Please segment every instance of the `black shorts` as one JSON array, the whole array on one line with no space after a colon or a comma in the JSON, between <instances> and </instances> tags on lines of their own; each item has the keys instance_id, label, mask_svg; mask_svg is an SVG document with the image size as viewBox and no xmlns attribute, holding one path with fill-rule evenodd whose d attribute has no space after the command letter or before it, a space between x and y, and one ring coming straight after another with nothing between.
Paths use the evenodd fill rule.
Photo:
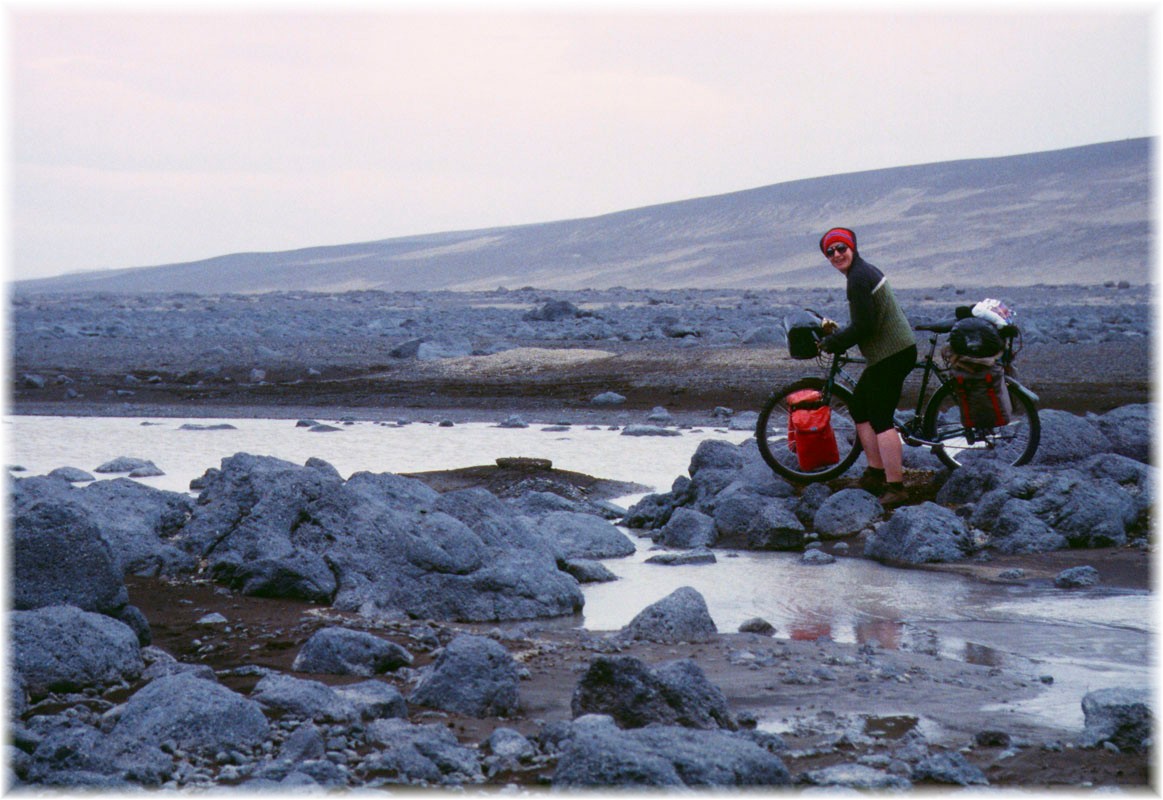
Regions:
<instances>
[{"instance_id":1,"label":"black shorts","mask_svg":"<svg viewBox=\"0 0 1163 800\"><path fill-rule=\"evenodd\" d=\"M902 395L903 383L916 364L918 352L914 344L866 368L856 383L850 408L853 420L858 423L868 422L877 434L893 429L895 409Z\"/></svg>"}]
</instances>

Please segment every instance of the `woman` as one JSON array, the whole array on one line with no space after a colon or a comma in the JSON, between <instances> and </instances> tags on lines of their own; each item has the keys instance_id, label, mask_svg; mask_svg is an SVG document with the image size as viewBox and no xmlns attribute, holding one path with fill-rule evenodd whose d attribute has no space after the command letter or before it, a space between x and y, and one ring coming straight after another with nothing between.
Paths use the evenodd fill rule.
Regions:
<instances>
[{"instance_id":1,"label":"woman","mask_svg":"<svg viewBox=\"0 0 1163 800\"><path fill-rule=\"evenodd\" d=\"M850 409L868 465L860 480L861 487L881 496L881 502L886 508L899 505L908 499L903 485L902 444L894 425L894 413L901 396L903 383L917 362L916 341L911 327L883 273L858 255L856 233L846 228L833 228L821 237L820 248L831 264L846 277L850 319L849 326L824 337L820 348L830 353L844 352L855 344L868 363L856 384Z\"/></svg>"}]
</instances>

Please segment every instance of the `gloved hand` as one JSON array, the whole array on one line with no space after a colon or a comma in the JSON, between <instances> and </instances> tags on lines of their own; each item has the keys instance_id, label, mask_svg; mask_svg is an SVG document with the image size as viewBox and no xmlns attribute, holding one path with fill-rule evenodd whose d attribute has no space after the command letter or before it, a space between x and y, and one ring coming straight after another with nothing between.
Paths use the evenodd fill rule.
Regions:
<instances>
[{"instance_id":1,"label":"gloved hand","mask_svg":"<svg viewBox=\"0 0 1163 800\"><path fill-rule=\"evenodd\" d=\"M823 318L821 325L822 330L825 335L828 335L833 333L839 329L839 323L829 318Z\"/></svg>"},{"instance_id":2,"label":"gloved hand","mask_svg":"<svg viewBox=\"0 0 1163 800\"><path fill-rule=\"evenodd\" d=\"M820 350L827 353L832 354L843 352L845 348L841 347L834 337L830 336L825 336L818 344Z\"/></svg>"}]
</instances>

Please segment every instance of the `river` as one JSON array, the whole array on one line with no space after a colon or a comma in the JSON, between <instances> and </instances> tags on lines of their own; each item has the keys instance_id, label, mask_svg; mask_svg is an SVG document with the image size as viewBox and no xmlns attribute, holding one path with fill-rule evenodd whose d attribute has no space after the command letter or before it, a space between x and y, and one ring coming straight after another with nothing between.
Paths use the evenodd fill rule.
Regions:
<instances>
[{"instance_id":1,"label":"river","mask_svg":"<svg viewBox=\"0 0 1163 800\"><path fill-rule=\"evenodd\" d=\"M647 564L651 542L640 538L636 555L604 562L620 581L585 585L584 627L597 631L617 630L640 610L683 585L701 591L719 630L733 631L748 618L761 617L775 625L778 636L788 638L830 637L841 642L874 642L883 647L920 650L970 662L1016 668L1048 684L1048 690L1014 710L1080 726L1079 697L1096 688L1150 686L1156 611L1153 594L1102 588L1066 592L1043 586L985 584L958 576L922 571L892 569L864 559L841 559L830 565L808 566L794 553L716 550L717 564L679 567ZM152 460L166 475L139 480L157 488L187 493L190 481L235 452L273 456L301 464L313 456L329 462L345 477L357 471L412 473L491 464L499 457L518 456L551 459L555 468L644 485L651 491L667 491L676 477L684 474L698 443L709 437L741 443L750 433L720 429L687 430L678 436L625 436L618 430L595 426L504 428L483 422L444 427L425 422L333 424L340 430L316 433L289 420L6 416L3 425L6 459L13 476L42 474L66 465L92 472L97 466L122 455ZM638 494L616 500L625 507L640 498Z\"/></svg>"}]
</instances>

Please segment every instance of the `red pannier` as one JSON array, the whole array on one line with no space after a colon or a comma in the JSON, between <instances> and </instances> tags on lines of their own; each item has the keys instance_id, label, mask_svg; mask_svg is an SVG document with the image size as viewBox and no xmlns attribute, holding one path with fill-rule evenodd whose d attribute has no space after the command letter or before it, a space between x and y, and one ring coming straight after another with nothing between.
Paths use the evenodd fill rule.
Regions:
<instances>
[{"instance_id":1,"label":"red pannier","mask_svg":"<svg viewBox=\"0 0 1163 800\"><path fill-rule=\"evenodd\" d=\"M801 470L810 471L833 465L839 462L839 452L831 422L831 408L822 402L822 396L818 390L805 389L791 394L787 398L789 410L788 431L788 447L795 453Z\"/></svg>"}]
</instances>

